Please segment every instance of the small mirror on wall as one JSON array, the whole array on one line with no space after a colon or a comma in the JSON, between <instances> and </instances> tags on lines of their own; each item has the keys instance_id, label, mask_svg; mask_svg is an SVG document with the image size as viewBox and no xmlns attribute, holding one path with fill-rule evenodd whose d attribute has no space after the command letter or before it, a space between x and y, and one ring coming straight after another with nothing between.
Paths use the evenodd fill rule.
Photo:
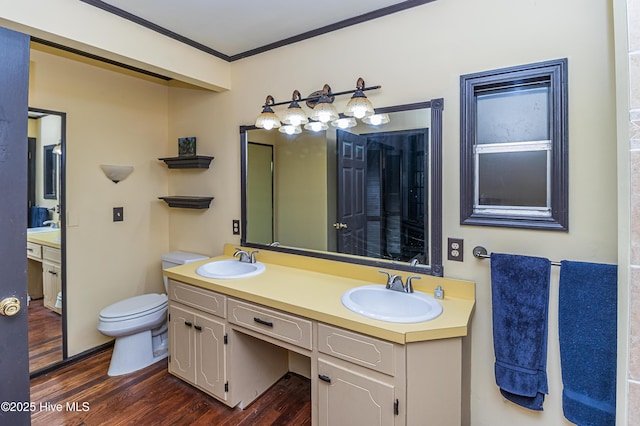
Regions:
<instances>
[{"instance_id":1,"label":"small mirror on wall","mask_svg":"<svg viewBox=\"0 0 640 426\"><path fill-rule=\"evenodd\" d=\"M57 158L54 152L55 145L48 145L43 147L43 190L45 199L57 199Z\"/></svg>"}]
</instances>

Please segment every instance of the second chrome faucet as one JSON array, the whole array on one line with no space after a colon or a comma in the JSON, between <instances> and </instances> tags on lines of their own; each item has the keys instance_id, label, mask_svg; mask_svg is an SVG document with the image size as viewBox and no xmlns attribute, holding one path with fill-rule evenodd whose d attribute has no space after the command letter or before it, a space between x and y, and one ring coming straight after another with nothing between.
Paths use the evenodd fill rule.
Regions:
<instances>
[{"instance_id":1,"label":"second chrome faucet","mask_svg":"<svg viewBox=\"0 0 640 426\"><path fill-rule=\"evenodd\" d=\"M391 290L409 293L414 293L412 282L413 279L421 279L417 276L409 276L406 281L406 284L403 284L402 279L400 275L390 273L386 271L379 270L379 272L387 275L388 277L386 288Z\"/></svg>"}]
</instances>

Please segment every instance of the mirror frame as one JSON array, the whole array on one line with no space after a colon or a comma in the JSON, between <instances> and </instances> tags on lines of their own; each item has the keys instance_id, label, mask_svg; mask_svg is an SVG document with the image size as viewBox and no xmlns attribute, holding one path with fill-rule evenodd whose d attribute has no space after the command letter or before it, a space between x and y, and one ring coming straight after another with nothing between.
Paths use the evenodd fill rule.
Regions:
<instances>
[{"instance_id":1,"label":"mirror frame","mask_svg":"<svg viewBox=\"0 0 640 426\"><path fill-rule=\"evenodd\" d=\"M430 156L429 160L430 170L430 190L428 194L430 217L427 233L430 237L430 265L411 266L408 262L392 261L367 257L362 257L329 252L322 252L279 246L275 247L268 245L246 242L247 208L247 181L248 131L258 129L253 125L240 127L241 155L241 246L248 247L350 263L407 271L443 277L442 240L442 112L444 108L444 98L436 98L429 101L375 109L376 113L388 113L430 108L431 114L430 139Z\"/></svg>"},{"instance_id":2,"label":"mirror frame","mask_svg":"<svg viewBox=\"0 0 640 426\"><path fill-rule=\"evenodd\" d=\"M49 366L43 368L29 373L31 379L47 373L65 364L69 358L68 354L67 343L67 260L66 215L66 136L67 116L66 112L52 110L33 107L28 107L28 111L53 115L57 115L61 117L60 142L62 152L60 157L59 181L58 203L60 210L59 216L61 239L61 280L62 302L62 360Z\"/></svg>"}]
</instances>

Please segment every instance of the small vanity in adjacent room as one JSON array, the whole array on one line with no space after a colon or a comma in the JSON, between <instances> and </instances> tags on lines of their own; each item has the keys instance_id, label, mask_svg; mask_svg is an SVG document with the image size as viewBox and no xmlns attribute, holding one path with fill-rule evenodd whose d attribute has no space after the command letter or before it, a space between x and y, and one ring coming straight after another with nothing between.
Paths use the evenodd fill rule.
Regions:
<instances>
[{"instance_id":1,"label":"small vanity in adjacent room","mask_svg":"<svg viewBox=\"0 0 640 426\"><path fill-rule=\"evenodd\" d=\"M169 278L169 372L230 406L245 408L284 375L291 371L311 379L312 424L317 425L399 425L432 424L441 426L462 424L462 340L467 333L475 303L475 285L471 282L423 275L412 283L416 291L432 295L439 285L444 291L441 314L432 320L413 323L396 323L372 319L350 311L341 302L341 295L353 288L369 284L384 284L385 279L374 266L357 265L278 252L260 251L258 258L266 267L262 273L244 278L206 278L196 273L197 268L214 260L234 259L235 246L227 245L223 256L165 270L164 274ZM384 269L393 270L393 263Z\"/></svg>"},{"instance_id":2,"label":"small vanity in adjacent room","mask_svg":"<svg viewBox=\"0 0 640 426\"><path fill-rule=\"evenodd\" d=\"M61 266L61 258L60 229L54 228L42 230L36 228L36 232L27 232L27 272L28 294L31 299L38 299L43 298L43 305L47 308L59 314L62 312L60 295L62 287Z\"/></svg>"}]
</instances>

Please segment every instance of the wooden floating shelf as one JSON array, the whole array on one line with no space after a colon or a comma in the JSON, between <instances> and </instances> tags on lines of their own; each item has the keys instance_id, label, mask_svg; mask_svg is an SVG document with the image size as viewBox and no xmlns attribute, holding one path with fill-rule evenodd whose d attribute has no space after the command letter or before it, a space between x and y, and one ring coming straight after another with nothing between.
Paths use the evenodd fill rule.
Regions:
<instances>
[{"instance_id":1,"label":"wooden floating shelf","mask_svg":"<svg viewBox=\"0 0 640 426\"><path fill-rule=\"evenodd\" d=\"M198 155L196 156L170 157L164 158L158 158L165 162L170 169L177 168L175 169L201 168L208 169L211 161L215 157Z\"/></svg>"},{"instance_id":2,"label":"wooden floating shelf","mask_svg":"<svg viewBox=\"0 0 640 426\"><path fill-rule=\"evenodd\" d=\"M169 207L182 208L201 209L205 209L209 208L210 204L214 197L188 196L164 196L158 198L163 200L167 203Z\"/></svg>"}]
</instances>

